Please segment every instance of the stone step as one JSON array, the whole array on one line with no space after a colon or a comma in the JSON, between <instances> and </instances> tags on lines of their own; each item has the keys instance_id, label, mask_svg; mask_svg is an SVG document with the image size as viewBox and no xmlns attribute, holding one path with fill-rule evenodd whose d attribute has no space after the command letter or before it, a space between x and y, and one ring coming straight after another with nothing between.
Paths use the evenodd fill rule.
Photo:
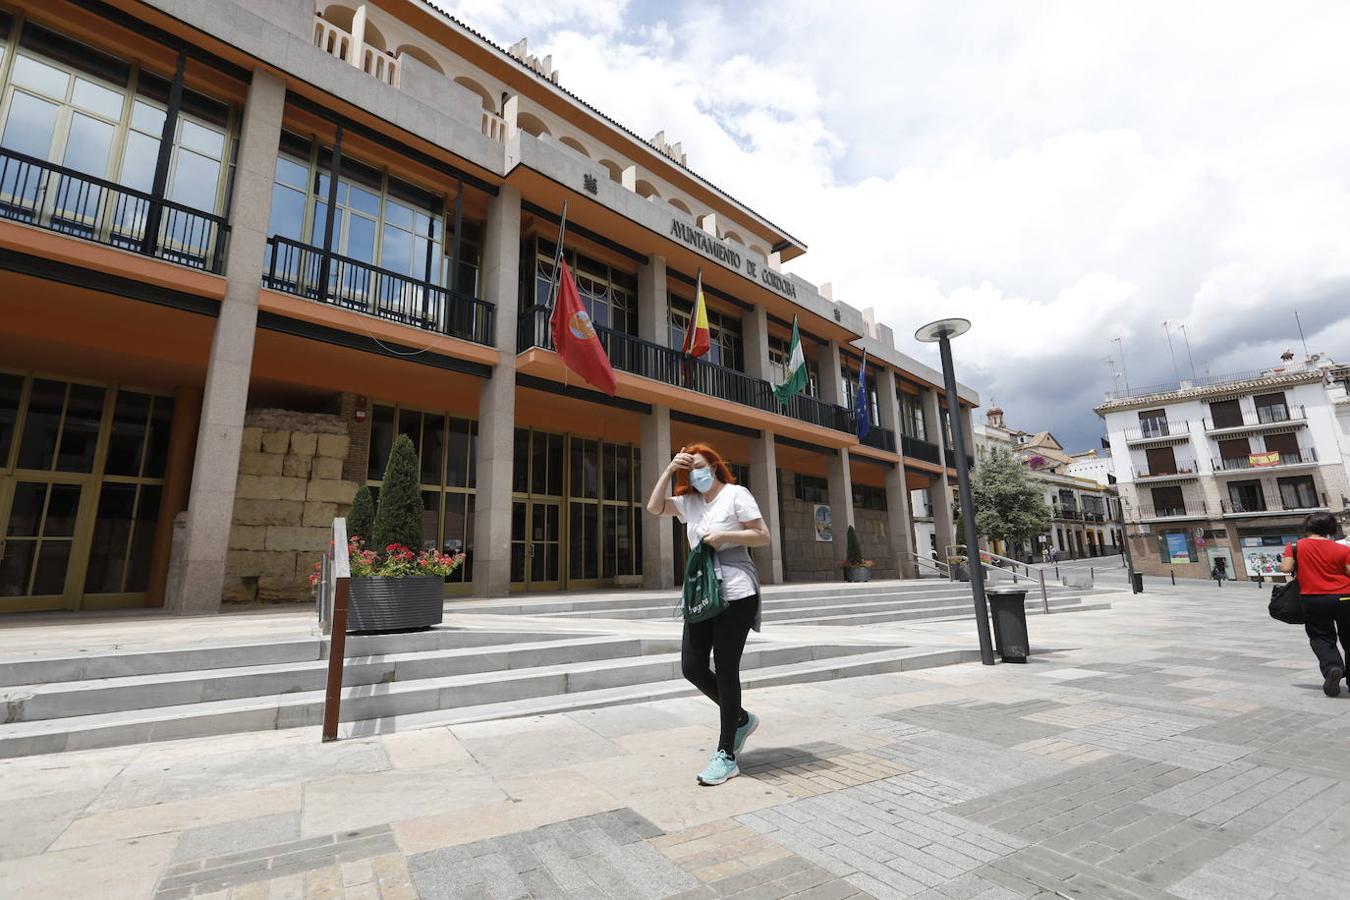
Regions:
<instances>
[{"instance_id":1,"label":"stone step","mask_svg":"<svg viewBox=\"0 0 1350 900\"><path fill-rule=\"evenodd\" d=\"M47 657L0 662L0 688L30 684L43 684L168 673L304 662L327 659L327 639L319 636L316 628L314 637L308 639L192 647L167 650L123 651L64 657ZM541 642L565 639L576 635L542 632L481 631L449 627L442 627L422 632L375 635L352 635L348 637L346 653L349 658L393 653L494 646L528 641Z\"/></svg>"},{"instance_id":2,"label":"stone step","mask_svg":"<svg viewBox=\"0 0 1350 900\"><path fill-rule=\"evenodd\" d=\"M491 720L568 712L696 695L696 690L681 678L628 686L478 705L346 722L339 727L340 737L354 737ZM806 683L951 665L980 660L978 650L944 650L893 648L804 664L765 667L744 672L742 681L746 690L787 684Z\"/></svg>"},{"instance_id":3,"label":"stone step","mask_svg":"<svg viewBox=\"0 0 1350 900\"><path fill-rule=\"evenodd\" d=\"M316 690L268 696L239 698L28 721L0 726L0 758L248 731L310 726L321 724L324 692ZM388 718L460 707L484 705L680 679L680 659L678 651L623 658L607 659L393 682L344 686L342 713L343 721ZM876 645L847 646L837 645L819 646L755 642L746 647L742 665L745 672L761 668L793 668L842 656L869 654Z\"/></svg>"},{"instance_id":4,"label":"stone step","mask_svg":"<svg viewBox=\"0 0 1350 900\"><path fill-rule=\"evenodd\" d=\"M846 626L895 623L905 621L931 621L967 618L973 618L970 600L963 602L932 609L891 611L877 610L808 617L799 619L789 618L774 620L775 625ZM1111 605L1105 601L1085 604L1080 597L1057 598L1051 597L1049 603L1052 613L1075 612L1093 609L1108 609ZM1044 609L1038 597L1034 610L1029 603L1026 610L1028 615L1044 615Z\"/></svg>"},{"instance_id":5,"label":"stone step","mask_svg":"<svg viewBox=\"0 0 1350 900\"><path fill-rule=\"evenodd\" d=\"M4 703L4 724L245 698L323 691L329 663L325 660L307 661L28 685L0 691L0 703ZM348 657L344 667L344 686L354 687L638 656L679 651L679 638L664 640L633 637L583 638L493 646L443 649Z\"/></svg>"}]
</instances>

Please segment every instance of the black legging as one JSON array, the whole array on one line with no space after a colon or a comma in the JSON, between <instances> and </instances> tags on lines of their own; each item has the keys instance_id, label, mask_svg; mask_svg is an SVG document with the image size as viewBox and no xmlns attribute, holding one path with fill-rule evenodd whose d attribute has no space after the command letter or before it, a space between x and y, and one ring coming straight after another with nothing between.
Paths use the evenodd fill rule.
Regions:
<instances>
[{"instance_id":1,"label":"black legging","mask_svg":"<svg viewBox=\"0 0 1350 900\"><path fill-rule=\"evenodd\" d=\"M1306 618L1305 631L1309 638L1311 647L1318 659L1320 669L1324 677L1328 677L1333 668L1339 668L1344 673L1346 665L1350 660L1350 598L1337 595L1303 595L1302 602ZM1337 646L1337 634L1346 653L1344 658Z\"/></svg>"},{"instance_id":2,"label":"black legging","mask_svg":"<svg viewBox=\"0 0 1350 900\"><path fill-rule=\"evenodd\" d=\"M759 594L731 601L728 609L714 618L695 624L685 623L682 644L682 671L685 678L720 707L720 732L718 748L729 754L733 752L736 731L742 718L740 669L740 662L749 632L756 618L760 601ZM709 664L710 654L716 669L715 675Z\"/></svg>"}]
</instances>

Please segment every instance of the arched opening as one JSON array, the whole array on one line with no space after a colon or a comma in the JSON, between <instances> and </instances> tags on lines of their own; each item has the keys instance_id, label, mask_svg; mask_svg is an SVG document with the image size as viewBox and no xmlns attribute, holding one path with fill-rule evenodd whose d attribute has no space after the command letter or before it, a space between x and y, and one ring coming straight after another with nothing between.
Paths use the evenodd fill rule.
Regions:
<instances>
[{"instance_id":1,"label":"arched opening","mask_svg":"<svg viewBox=\"0 0 1350 900\"><path fill-rule=\"evenodd\" d=\"M406 55L416 59L423 64L443 75L445 74L443 68L431 54L419 47L405 44L398 48L395 55Z\"/></svg>"},{"instance_id":2,"label":"arched opening","mask_svg":"<svg viewBox=\"0 0 1350 900\"><path fill-rule=\"evenodd\" d=\"M522 111L517 114L517 125L519 129L536 137L547 135L551 136L551 132L542 120L530 113Z\"/></svg>"},{"instance_id":3,"label":"arched opening","mask_svg":"<svg viewBox=\"0 0 1350 900\"><path fill-rule=\"evenodd\" d=\"M363 42L366 47L382 51L387 51L387 43L385 38L376 26L367 20L365 27Z\"/></svg>"},{"instance_id":4,"label":"arched opening","mask_svg":"<svg viewBox=\"0 0 1350 900\"><path fill-rule=\"evenodd\" d=\"M567 146L589 159L590 155L582 144L577 140L569 136L566 136L559 139L560 143Z\"/></svg>"},{"instance_id":5,"label":"arched opening","mask_svg":"<svg viewBox=\"0 0 1350 900\"><path fill-rule=\"evenodd\" d=\"M335 4L327 7L322 13L322 18L339 28L351 33L355 10L349 7Z\"/></svg>"},{"instance_id":6,"label":"arched opening","mask_svg":"<svg viewBox=\"0 0 1350 900\"><path fill-rule=\"evenodd\" d=\"M735 232L731 231L727 231L723 236L724 240L743 246L745 245L745 241Z\"/></svg>"},{"instance_id":7,"label":"arched opening","mask_svg":"<svg viewBox=\"0 0 1350 900\"><path fill-rule=\"evenodd\" d=\"M684 213L692 216L692 210L682 201L677 198L672 198L667 201L669 205L684 212Z\"/></svg>"},{"instance_id":8,"label":"arched opening","mask_svg":"<svg viewBox=\"0 0 1350 900\"><path fill-rule=\"evenodd\" d=\"M497 107L490 91L473 79L465 76L458 76L453 79L455 83L475 93L481 100L484 109L493 113L497 113Z\"/></svg>"},{"instance_id":9,"label":"arched opening","mask_svg":"<svg viewBox=\"0 0 1350 900\"><path fill-rule=\"evenodd\" d=\"M645 180L639 179L634 186L637 194L645 199L660 199L660 194L652 184Z\"/></svg>"},{"instance_id":10,"label":"arched opening","mask_svg":"<svg viewBox=\"0 0 1350 900\"><path fill-rule=\"evenodd\" d=\"M766 262L767 262L767 251L762 247L758 245L750 245L748 250Z\"/></svg>"},{"instance_id":11,"label":"arched opening","mask_svg":"<svg viewBox=\"0 0 1350 900\"><path fill-rule=\"evenodd\" d=\"M607 159L602 159L598 161L608 172L612 181L618 183L622 183L622 168L616 163Z\"/></svg>"}]
</instances>

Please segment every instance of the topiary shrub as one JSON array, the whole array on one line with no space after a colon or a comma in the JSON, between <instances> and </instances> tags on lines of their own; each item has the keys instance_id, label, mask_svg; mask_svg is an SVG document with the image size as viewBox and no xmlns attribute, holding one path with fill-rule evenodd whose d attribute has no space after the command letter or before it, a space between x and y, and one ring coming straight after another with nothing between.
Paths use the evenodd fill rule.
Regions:
<instances>
[{"instance_id":1,"label":"topiary shrub","mask_svg":"<svg viewBox=\"0 0 1350 900\"><path fill-rule=\"evenodd\" d=\"M368 487L362 486L356 491L351 509L347 517L347 531L348 537L360 537L369 544L372 539L375 510L375 505Z\"/></svg>"},{"instance_id":2,"label":"topiary shrub","mask_svg":"<svg viewBox=\"0 0 1350 900\"><path fill-rule=\"evenodd\" d=\"M863 565L864 561L860 540L855 528L853 525L848 525L846 535L846 551L847 561L850 566L859 566Z\"/></svg>"},{"instance_id":3,"label":"topiary shrub","mask_svg":"<svg viewBox=\"0 0 1350 900\"><path fill-rule=\"evenodd\" d=\"M394 441L385 472L373 525L372 544L374 549L382 553L390 544L399 544L415 552L423 548L423 503L419 486L420 475L419 462L414 446L406 435L399 435Z\"/></svg>"}]
</instances>

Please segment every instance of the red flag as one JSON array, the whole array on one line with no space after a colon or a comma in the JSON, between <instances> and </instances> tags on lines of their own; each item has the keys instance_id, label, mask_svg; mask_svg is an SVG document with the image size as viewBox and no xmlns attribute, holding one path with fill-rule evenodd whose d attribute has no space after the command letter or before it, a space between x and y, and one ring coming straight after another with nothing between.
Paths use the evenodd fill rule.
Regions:
<instances>
[{"instance_id":1,"label":"red flag","mask_svg":"<svg viewBox=\"0 0 1350 900\"><path fill-rule=\"evenodd\" d=\"M617 384L610 362L581 300L572 274L565 260L561 260L559 292L550 319L550 327L554 348L566 365L592 385L612 397L617 392Z\"/></svg>"},{"instance_id":2,"label":"red flag","mask_svg":"<svg viewBox=\"0 0 1350 900\"><path fill-rule=\"evenodd\" d=\"M701 269L697 279L694 303L681 350L686 356L695 358L703 356L710 350L710 332L705 300L701 282Z\"/></svg>"}]
</instances>

